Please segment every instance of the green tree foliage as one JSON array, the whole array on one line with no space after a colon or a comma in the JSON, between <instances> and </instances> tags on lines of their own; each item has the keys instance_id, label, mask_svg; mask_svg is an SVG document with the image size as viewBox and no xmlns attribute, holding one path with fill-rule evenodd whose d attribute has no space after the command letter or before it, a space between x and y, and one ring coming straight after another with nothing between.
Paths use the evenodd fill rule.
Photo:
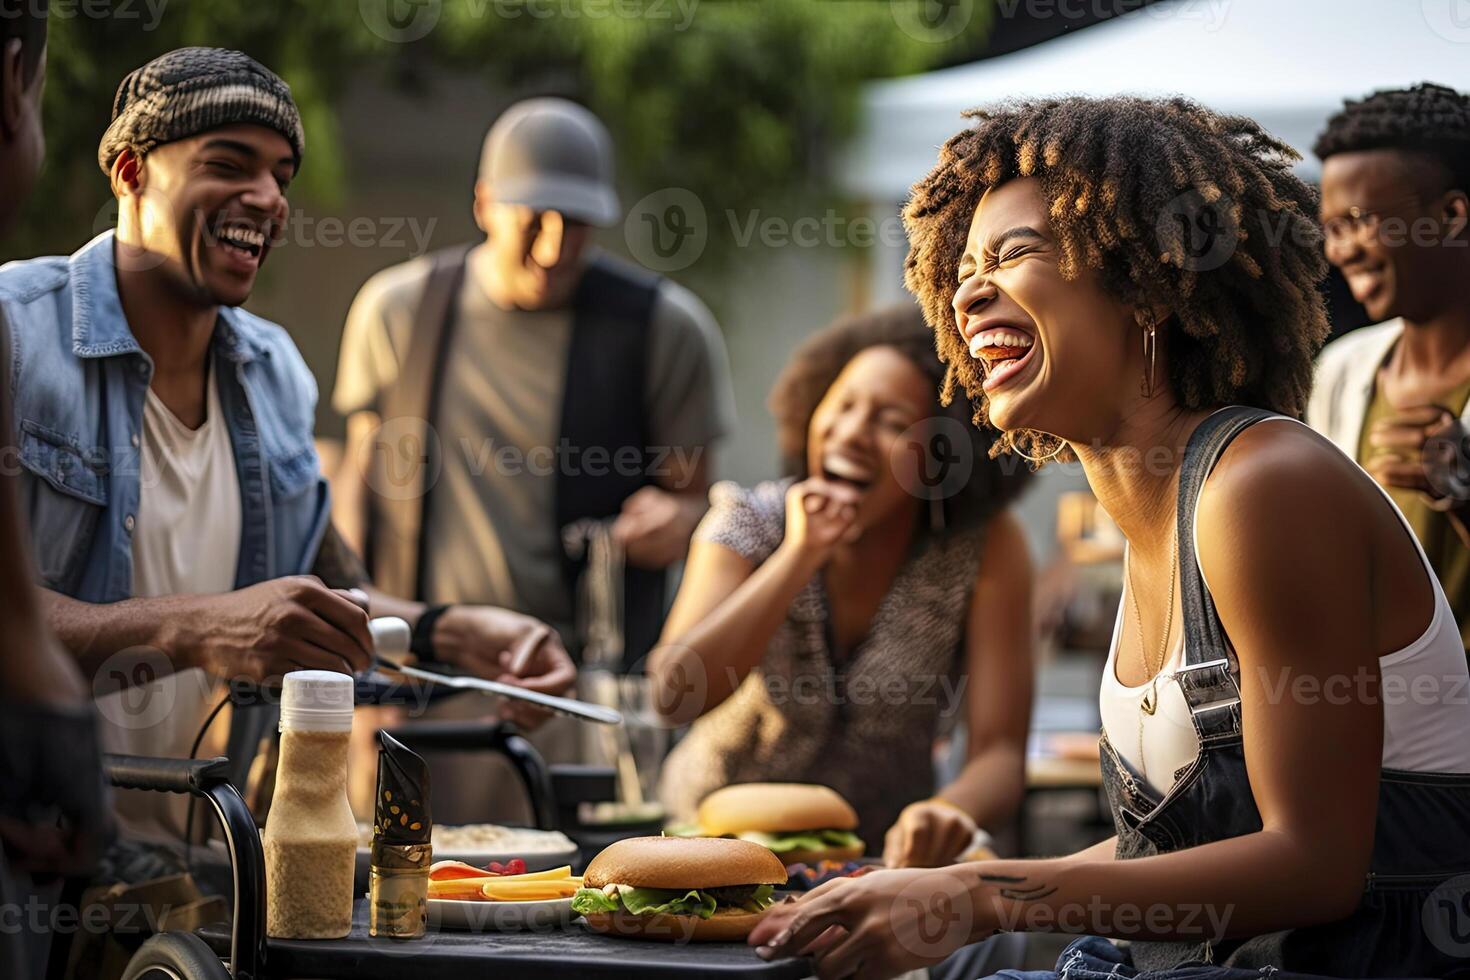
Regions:
<instances>
[{"instance_id":1,"label":"green tree foliage","mask_svg":"<svg viewBox=\"0 0 1470 980\"><path fill-rule=\"evenodd\" d=\"M377 71L409 88L433 66L476 70L517 94L553 92L579 98L606 119L618 143L623 185L637 192L678 185L720 208L826 195L831 152L855 125L859 85L869 79L911 73L948 61L985 34L989 0L53 0L46 119L50 149L47 170L8 254L71 250L78 244L78 230L107 228L110 194L94 158L117 85L126 72L172 47L197 44L240 48L277 71L291 84L305 116L308 161L292 197L337 204L349 195L334 112L335 101L356 76Z\"/></svg>"}]
</instances>

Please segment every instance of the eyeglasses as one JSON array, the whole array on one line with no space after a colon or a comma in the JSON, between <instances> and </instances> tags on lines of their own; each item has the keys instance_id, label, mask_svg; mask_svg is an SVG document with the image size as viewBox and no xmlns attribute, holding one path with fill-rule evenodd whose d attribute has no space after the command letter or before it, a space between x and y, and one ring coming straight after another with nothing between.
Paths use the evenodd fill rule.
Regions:
<instances>
[{"instance_id":1,"label":"eyeglasses","mask_svg":"<svg viewBox=\"0 0 1470 980\"><path fill-rule=\"evenodd\" d=\"M1417 197L1413 197L1379 212L1354 205L1348 208L1346 214L1334 216L1323 221L1323 229L1326 240L1331 244L1340 244L1350 239L1356 239L1360 241L1377 234L1384 216L1418 203Z\"/></svg>"}]
</instances>

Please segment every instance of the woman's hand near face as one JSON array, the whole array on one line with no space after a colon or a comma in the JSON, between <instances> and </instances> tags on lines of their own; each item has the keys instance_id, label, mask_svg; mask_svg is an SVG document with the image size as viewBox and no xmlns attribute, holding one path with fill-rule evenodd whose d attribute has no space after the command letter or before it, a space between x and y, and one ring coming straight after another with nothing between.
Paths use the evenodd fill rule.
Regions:
<instances>
[{"instance_id":1,"label":"woman's hand near face","mask_svg":"<svg viewBox=\"0 0 1470 980\"><path fill-rule=\"evenodd\" d=\"M764 959L812 955L818 978L856 978L860 980L878 980L939 963L961 947L992 933L996 928L989 903L977 900L973 873L963 874L950 869L881 870L858 878L837 879L819 887L800 900L772 907L747 939Z\"/></svg>"},{"instance_id":2,"label":"woman's hand near face","mask_svg":"<svg viewBox=\"0 0 1470 980\"><path fill-rule=\"evenodd\" d=\"M861 494L855 488L818 477L813 477L793 485L787 492L785 537L781 547L794 552L816 567L824 565L841 542L854 540L859 529L856 520Z\"/></svg>"}]
</instances>

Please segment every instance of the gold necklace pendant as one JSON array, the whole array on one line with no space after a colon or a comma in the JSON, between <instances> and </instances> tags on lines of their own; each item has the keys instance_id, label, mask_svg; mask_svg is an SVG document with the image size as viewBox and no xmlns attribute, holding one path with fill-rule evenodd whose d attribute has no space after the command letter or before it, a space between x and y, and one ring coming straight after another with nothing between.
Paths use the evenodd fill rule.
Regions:
<instances>
[{"instance_id":1,"label":"gold necklace pendant","mask_svg":"<svg viewBox=\"0 0 1470 980\"><path fill-rule=\"evenodd\" d=\"M1141 708L1144 714L1151 716L1155 714L1158 708L1158 702L1157 685L1158 675L1156 674L1150 683L1149 690L1145 692L1141 701Z\"/></svg>"}]
</instances>

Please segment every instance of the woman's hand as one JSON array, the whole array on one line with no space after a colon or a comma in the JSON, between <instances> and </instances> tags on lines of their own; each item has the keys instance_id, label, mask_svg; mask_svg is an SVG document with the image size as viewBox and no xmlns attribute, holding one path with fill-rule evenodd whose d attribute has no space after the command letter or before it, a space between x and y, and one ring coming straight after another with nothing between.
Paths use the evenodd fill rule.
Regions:
<instances>
[{"instance_id":1,"label":"woman's hand","mask_svg":"<svg viewBox=\"0 0 1470 980\"><path fill-rule=\"evenodd\" d=\"M783 545L819 567L825 564L840 543L855 540L859 530L856 520L861 494L854 487L817 477L813 477L793 485L786 494L786 524Z\"/></svg>"},{"instance_id":2,"label":"woman's hand","mask_svg":"<svg viewBox=\"0 0 1470 980\"><path fill-rule=\"evenodd\" d=\"M991 934L996 928L988 906L976 905L969 883L975 874L948 869L881 870L858 878L838 879L824 884L798 901L777 905L766 912L747 940L764 959L808 955L815 959L816 975L823 980L852 977L858 980L879 980L940 962L961 947Z\"/></svg>"},{"instance_id":3,"label":"woman's hand","mask_svg":"<svg viewBox=\"0 0 1470 980\"><path fill-rule=\"evenodd\" d=\"M884 862L889 868L931 868L950 864L968 850L978 828L974 819L957 805L944 800L927 799L906 806L886 835L883 854Z\"/></svg>"}]
</instances>

